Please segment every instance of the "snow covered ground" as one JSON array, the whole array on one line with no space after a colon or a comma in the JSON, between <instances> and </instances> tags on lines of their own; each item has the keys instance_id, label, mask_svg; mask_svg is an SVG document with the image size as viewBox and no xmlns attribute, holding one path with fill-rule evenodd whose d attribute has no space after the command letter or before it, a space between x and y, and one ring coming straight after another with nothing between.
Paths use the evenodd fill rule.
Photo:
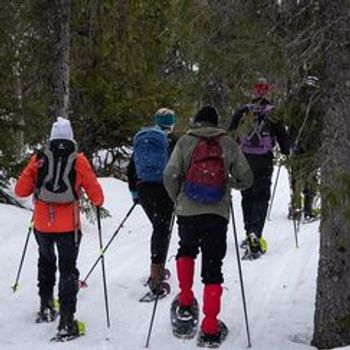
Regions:
<instances>
[{"instance_id":1,"label":"snow covered ground","mask_svg":"<svg viewBox=\"0 0 350 350\"><path fill-rule=\"evenodd\" d=\"M36 283L37 246L34 237L31 237L20 281L20 289L14 294L10 287L14 282L31 215L29 211L6 205L0 205L0 224L1 230L0 253L0 350L89 349L104 350L115 349L136 350L144 348L153 304L138 303L138 299L146 290L142 283L147 278L149 270L149 246L150 224L138 205L106 253L106 266L111 319L111 327L107 331L103 294L101 269L99 265L89 279L88 288L79 292L77 318L86 322L88 332L85 336L66 344L53 344L48 341L55 333L57 323L47 324L35 324L34 320L39 304ZM260 350L294 350L311 349L309 343L312 335L319 234L318 222L301 226L299 237L299 250L295 246L292 221L287 220L289 193L287 173L283 170L270 220L266 223L265 234L268 244L268 253L258 261L242 261L245 286L253 348ZM221 349L246 349L247 343L232 227L230 223L228 234L228 249L224 264L225 281L221 317L226 323L230 332ZM163 350L196 349L195 340L184 341L174 338L171 333L169 315L170 302L177 292L174 254L177 249L177 232L175 226L170 247L168 268L172 271L171 283L172 289L171 295L159 302L150 344L150 349ZM108 241L132 204L126 184L111 178L102 178L101 182L105 191L106 205L113 217L102 221L104 242ZM84 234L78 264L83 278L99 254L97 227L84 220L83 229ZM243 239L243 231L240 204L240 193L234 192L234 203L239 239ZM200 302L202 297L202 287L199 276L199 259L196 272L195 293Z\"/></svg>"}]
</instances>

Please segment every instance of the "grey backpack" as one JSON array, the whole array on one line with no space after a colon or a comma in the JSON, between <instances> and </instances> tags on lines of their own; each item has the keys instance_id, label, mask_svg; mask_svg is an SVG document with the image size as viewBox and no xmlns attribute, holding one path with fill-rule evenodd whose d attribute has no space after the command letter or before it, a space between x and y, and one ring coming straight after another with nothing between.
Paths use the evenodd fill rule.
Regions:
<instances>
[{"instance_id":1,"label":"grey backpack","mask_svg":"<svg viewBox=\"0 0 350 350\"><path fill-rule=\"evenodd\" d=\"M40 160L36 184L35 197L40 200L49 203L71 203L77 201L79 198L74 188L76 178L75 163L77 155L77 146L74 141L63 139L57 139L50 141L45 151L38 153L37 158Z\"/></svg>"}]
</instances>

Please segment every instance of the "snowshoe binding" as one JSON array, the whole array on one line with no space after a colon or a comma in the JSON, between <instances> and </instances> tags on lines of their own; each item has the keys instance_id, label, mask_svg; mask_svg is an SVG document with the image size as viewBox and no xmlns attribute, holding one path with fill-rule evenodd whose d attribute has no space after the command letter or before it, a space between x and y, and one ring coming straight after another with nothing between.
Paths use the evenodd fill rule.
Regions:
<instances>
[{"instance_id":1,"label":"snowshoe binding","mask_svg":"<svg viewBox=\"0 0 350 350\"><path fill-rule=\"evenodd\" d=\"M223 321L219 320L219 332L216 334L206 334L201 330L199 333L197 340L197 345L198 347L217 348L221 345L226 338L228 334L228 329L226 325L225 325Z\"/></svg>"},{"instance_id":2,"label":"snowshoe binding","mask_svg":"<svg viewBox=\"0 0 350 350\"><path fill-rule=\"evenodd\" d=\"M165 268L164 267L162 274L162 281L166 281L170 279L171 275L171 273L169 269Z\"/></svg>"},{"instance_id":3,"label":"snowshoe binding","mask_svg":"<svg viewBox=\"0 0 350 350\"><path fill-rule=\"evenodd\" d=\"M166 282L162 282L157 286L152 286L148 284L150 286L150 290L143 296L139 299L139 302L145 302L147 303L152 302L156 300L156 298L161 299L165 298L169 293L170 295L171 289L170 284Z\"/></svg>"},{"instance_id":4,"label":"snowshoe binding","mask_svg":"<svg viewBox=\"0 0 350 350\"><path fill-rule=\"evenodd\" d=\"M199 308L197 300L194 297L192 305L186 306L180 306L178 296L176 296L171 305L170 316L172 328L173 333L175 337L183 339L192 339L196 334L198 326L199 314Z\"/></svg>"},{"instance_id":5,"label":"snowshoe binding","mask_svg":"<svg viewBox=\"0 0 350 350\"><path fill-rule=\"evenodd\" d=\"M84 335L86 331L86 327L84 323L80 321L76 320L74 320L68 323L60 323L59 328L58 326L58 331L55 336L51 339L51 342L66 342L77 338Z\"/></svg>"},{"instance_id":6,"label":"snowshoe binding","mask_svg":"<svg viewBox=\"0 0 350 350\"><path fill-rule=\"evenodd\" d=\"M255 260L259 258L264 254L266 253L267 249L267 243L265 239L263 238L258 238L255 233L250 233L246 239L247 245L246 244L246 249L242 257L242 260Z\"/></svg>"},{"instance_id":7,"label":"snowshoe binding","mask_svg":"<svg viewBox=\"0 0 350 350\"><path fill-rule=\"evenodd\" d=\"M47 323L55 321L58 316L59 313L58 309L59 311L58 301L54 299L51 299L46 305L42 305L36 317L36 323Z\"/></svg>"}]
</instances>

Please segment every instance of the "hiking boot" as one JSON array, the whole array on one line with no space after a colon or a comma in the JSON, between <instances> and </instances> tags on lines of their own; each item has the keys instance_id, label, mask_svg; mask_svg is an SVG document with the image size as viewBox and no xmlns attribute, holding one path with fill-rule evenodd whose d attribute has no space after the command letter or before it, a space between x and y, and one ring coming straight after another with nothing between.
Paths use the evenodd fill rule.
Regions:
<instances>
[{"instance_id":1,"label":"hiking boot","mask_svg":"<svg viewBox=\"0 0 350 350\"><path fill-rule=\"evenodd\" d=\"M162 281L162 278L163 264L161 264L151 263L150 270L150 276L148 280L148 285L153 294L160 294L161 290L160 286Z\"/></svg>"},{"instance_id":2,"label":"hiking boot","mask_svg":"<svg viewBox=\"0 0 350 350\"><path fill-rule=\"evenodd\" d=\"M57 335L58 336L62 338L67 338L76 337L80 335L79 332L78 322L75 320L73 320L73 322L69 324L64 324L66 325L59 326L58 330Z\"/></svg>"},{"instance_id":3,"label":"hiking boot","mask_svg":"<svg viewBox=\"0 0 350 350\"><path fill-rule=\"evenodd\" d=\"M55 306L54 301L52 298L45 306L45 304L41 306L36 318L36 323L51 322L52 322L57 318L58 314L58 312Z\"/></svg>"},{"instance_id":4,"label":"hiking boot","mask_svg":"<svg viewBox=\"0 0 350 350\"><path fill-rule=\"evenodd\" d=\"M61 316L58 328L57 336L64 338L69 337L74 337L79 336L79 329L77 320L74 320L74 319L73 315L67 315L65 316Z\"/></svg>"},{"instance_id":5,"label":"hiking boot","mask_svg":"<svg viewBox=\"0 0 350 350\"><path fill-rule=\"evenodd\" d=\"M150 276L148 279L146 284L149 288L152 294L154 294L150 296L154 299L155 296L158 296L160 298L164 297L170 293L170 284L164 281L170 278L170 271L164 267L164 263L151 263L150 270ZM142 301L151 301L147 297L146 300L142 300L145 298L141 298Z\"/></svg>"},{"instance_id":6,"label":"hiking boot","mask_svg":"<svg viewBox=\"0 0 350 350\"><path fill-rule=\"evenodd\" d=\"M255 233L250 233L247 238L247 241L249 249L252 253L257 253L261 252L261 247L259 238L257 237Z\"/></svg>"},{"instance_id":7,"label":"hiking boot","mask_svg":"<svg viewBox=\"0 0 350 350\"><path fill-rule=\"evenodd\" d=\"M166 282L161 282L157 284L153 284L149 286L150 289L152 294L155 296L159 295L159 298L163 298L164 297L170 293L170 285Z\"/></svg>"},{"instance_id":8,"label":"hiking boot","mask_svg":"<svg viewBox=\"0 0 350 350\"><path fill-rule=\"evenodd\" d=\"M160 275L160 281L163 282L169 280L171 276L171 273L169 269L165 268L164 267ZM144 284L144 286L150 285L152 282L152 278L150 275Z\"/></svg>"},{"instance_id":9,"label":"hiking boot","mask_svg":"<svg viewBox=\"0 0 350 350\"><path fill-rule=\"evenodd\" d=\"M318 214L316 210L312 209L304 209L304 218L306 221L313 220L317 219L319 215Z\"/></svg>"}]
</instances>

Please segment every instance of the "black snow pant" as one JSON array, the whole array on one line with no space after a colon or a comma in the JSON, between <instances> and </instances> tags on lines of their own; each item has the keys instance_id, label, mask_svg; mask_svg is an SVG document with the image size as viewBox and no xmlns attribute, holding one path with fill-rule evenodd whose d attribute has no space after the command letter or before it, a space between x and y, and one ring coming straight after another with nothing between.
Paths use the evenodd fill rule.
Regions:
<instances>
[{"instance_id":1,"label":"black snow pant","mask_svg":"<svg viewBox=\"0 0 350 350\"><path fill-rule=\"evenodd\" d=\"M43 233L35 231L35 235L38 245L39 250L38 269L38 279L39 295L41 299L41 306L45 307L53 297L56 278L56 258L55 247L56 245L58 256L59 280L58 294L60 306L60 315L73 316L76 310L76 306L78 289L79 272L76 265L81 235L80 231L78 235L78 245L74 241L74 232L64 233Z\"/></svg>"},{"instance_id":2,"label":"black snow pant","mask_svg":"<svg viewBox=\"0 0 350 350\"><path fill-rule=\"evenodd\" d=\"M241 192L242 198L242 206L244 222L244 227L247 235L251 233L255 233L259 239L262 235L268 209L268 205L271 195L271 181L273 169L273 162L272 158L264 155L246 155L246 157L254 175L254 181L253 186L248 189Z\"/></svg>"},{"instance_id":3,"label":"black snow pant","mask_svg":"<svg viewBox=\"0 0 350 350\"><path fill-rule=\"evenodd\" d=\"M228 221L223 217L213 214L202 214L204 215L184 216L178 216L178 231L180 239L178 252L176 258L185 257L189 257L195 259L198 254L200 249L202 253L202 266L201 275L203 284L220 284L224 282L222 271L221 272L223 258L225 257L227 244L226 243L226 237Z\"/></svg>"},{"instance_id":4,"label":"black snow pant","mask_svg":"<svg viewBox=\"0 0 350 350\"><path fill-rule=\"evenodd\" d=\"M174 205L167 193L165 188L162 184L141 182L137 186L137 191L139 196L139 200L141 205L152 224L153 228L151 239L151 262L155 264L160 264L165 263L166 257L170 236L169 228L174 207Z\"/></svg>"}]
</instances>

